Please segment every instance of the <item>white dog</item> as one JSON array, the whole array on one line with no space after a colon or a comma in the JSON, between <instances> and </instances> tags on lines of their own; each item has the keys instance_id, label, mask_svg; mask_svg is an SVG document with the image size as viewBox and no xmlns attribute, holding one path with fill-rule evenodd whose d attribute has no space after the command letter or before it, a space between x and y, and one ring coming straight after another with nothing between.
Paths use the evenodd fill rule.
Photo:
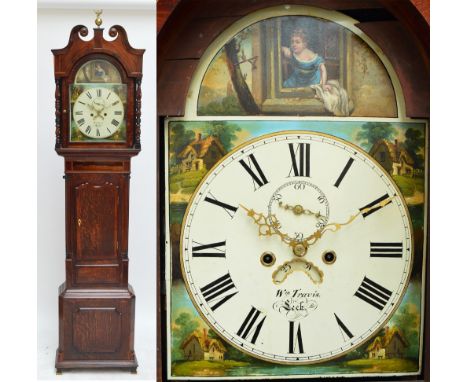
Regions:
<instances>
[{"instance_id":1,"label":"white dog","mask_svg":"<svg viewBox=\"0 0 468 382\"><path fill-rule=\"evenodd\" d=\"M328 84L330 89L325 89L320 85L311 85L310 87L315 90L316 94L315 97L324 103L324 106L326 110L332 113L336 116L349 116L352 112L354 108L354 104L348 97L346 90L340 86L338 80L331 80L326 83Z\"/></svg>"}]
</instances>

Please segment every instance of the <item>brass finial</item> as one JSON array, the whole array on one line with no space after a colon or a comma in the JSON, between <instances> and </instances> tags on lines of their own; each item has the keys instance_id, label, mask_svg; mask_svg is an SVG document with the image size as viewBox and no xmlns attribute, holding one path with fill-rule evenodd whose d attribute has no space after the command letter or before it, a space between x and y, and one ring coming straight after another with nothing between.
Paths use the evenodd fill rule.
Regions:
<instances>
[{"instance_id":1,"label":"brass finial","mask_svg":"<svg viewBox=\"0 0 468 382\"><path fill-rule=\"evenodd\" d=\"M95 24L96 24L98 28L102 25L102 21L101 17L100 17L103 11L102 9L96 9L98 10L94 10L94 11L96 15Z\"/></svg>"}]
</instances>

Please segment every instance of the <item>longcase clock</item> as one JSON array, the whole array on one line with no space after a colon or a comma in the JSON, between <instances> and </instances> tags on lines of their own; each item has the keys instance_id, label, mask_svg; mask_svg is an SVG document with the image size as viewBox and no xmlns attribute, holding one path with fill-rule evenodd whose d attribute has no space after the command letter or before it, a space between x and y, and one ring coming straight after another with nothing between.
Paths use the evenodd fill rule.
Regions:
<instances>
[{"instance_id":1,"label":"longcase clock","mask_svg":"<svg viewBox=\"0 0 468 382\"><path fill-rule=\"evenodd\" d=\"M124 27L114 26L108 30L109 37L105 38L98 18L92 39L83 40L88 34L88 29L81 25L75 26L71 32L68 44L64 49L53 50L55 68L56 152L64 158L65 165L66 221L66 281L59 287L59 345L57 350L55 366L58 373L65 369L84 368L120 368L135 372L138 365L134 350L135 295L128 281L128 226L130 161L140 150L140 121L142 62L144 50L131 48Z\"/></svg>"}]
</instances>

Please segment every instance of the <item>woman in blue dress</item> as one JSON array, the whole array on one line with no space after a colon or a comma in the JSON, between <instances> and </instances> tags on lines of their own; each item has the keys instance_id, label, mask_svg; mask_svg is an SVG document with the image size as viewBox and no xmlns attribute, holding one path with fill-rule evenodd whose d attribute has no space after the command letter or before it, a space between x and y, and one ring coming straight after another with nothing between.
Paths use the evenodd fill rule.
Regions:
<instances>
[{"instance_id":1,"label":"woman in blue dress","mask_svg":"<svg viewBox=\"0 0 468 382\"><path fill-rule=\"evenodd\" d=\"M283 84L284 87L289 88L307 87L311 85L315 85L320 84L325 90L329 90L329 85L327 85L327 73L324 59L316 53L308 48L308 41L306 33L301 29L295 29L291 36L291 47L282 47L283 54L286 58L290 59L293 67L293 72Z\"/></svg>"}]
</instances>

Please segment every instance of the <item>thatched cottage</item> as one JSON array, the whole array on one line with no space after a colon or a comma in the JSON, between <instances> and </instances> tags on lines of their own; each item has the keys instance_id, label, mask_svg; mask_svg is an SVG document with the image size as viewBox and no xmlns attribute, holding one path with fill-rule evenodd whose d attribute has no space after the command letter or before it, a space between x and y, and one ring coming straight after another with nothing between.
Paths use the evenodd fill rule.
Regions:
<instances>
[{"instance_id":1,"label":"thatched cottage","mask_svg":"<svg viewBox=\"0 0 468 382\"><path fill-rule=\"evenodd\" d=\"M208 337L206 329L204 329L202 334L196 331L189 335L182 344L181 347L184 353L185 359L190 360L224 360L224 354L226 350L221 341L216 339L212 339Z\"/></svg>"},{"instance_id":2,"label":"thatched cottage","mask_svg":"<svg viewBox=\"0 0 468 382\"><path fill-rule=\"evenodd\" d=\"M196 171L204 169L209 169L220 159L226 154L226 152L218 137L213 136L209 136L203 139L202 138L201 133L198 133L195 140L189 143L178 155L178 160L180 161L179 170L180 173L191 171Z\"/></svg>"},{"instance_id":3,"label":"thatched cottage","mask_svg":"<svg viewBox=\"0 0 468 382\"><path fill-rule=\"evenodd\" d=\"M402 332L399 328L395 327L390 328L386 326L384 335L376 337L372 343L367 347L368 357L370 359L400 358L403 356L404 350L408 345L407 341L404 337Z\"/></svg>"},{"instance_id":4,"label":"thatched cottage","mask_svg":"<svg viewBox=\"0 0 468 382\"><path fill-rule=\"evenodd\" d=\"M414 160L403 146L395 139L394 144L385 139L379 139L372 147L369 154L377 160L385 169L390 175L405 175L411 177L414 175Z\"/></svg>"}]
</instances>

